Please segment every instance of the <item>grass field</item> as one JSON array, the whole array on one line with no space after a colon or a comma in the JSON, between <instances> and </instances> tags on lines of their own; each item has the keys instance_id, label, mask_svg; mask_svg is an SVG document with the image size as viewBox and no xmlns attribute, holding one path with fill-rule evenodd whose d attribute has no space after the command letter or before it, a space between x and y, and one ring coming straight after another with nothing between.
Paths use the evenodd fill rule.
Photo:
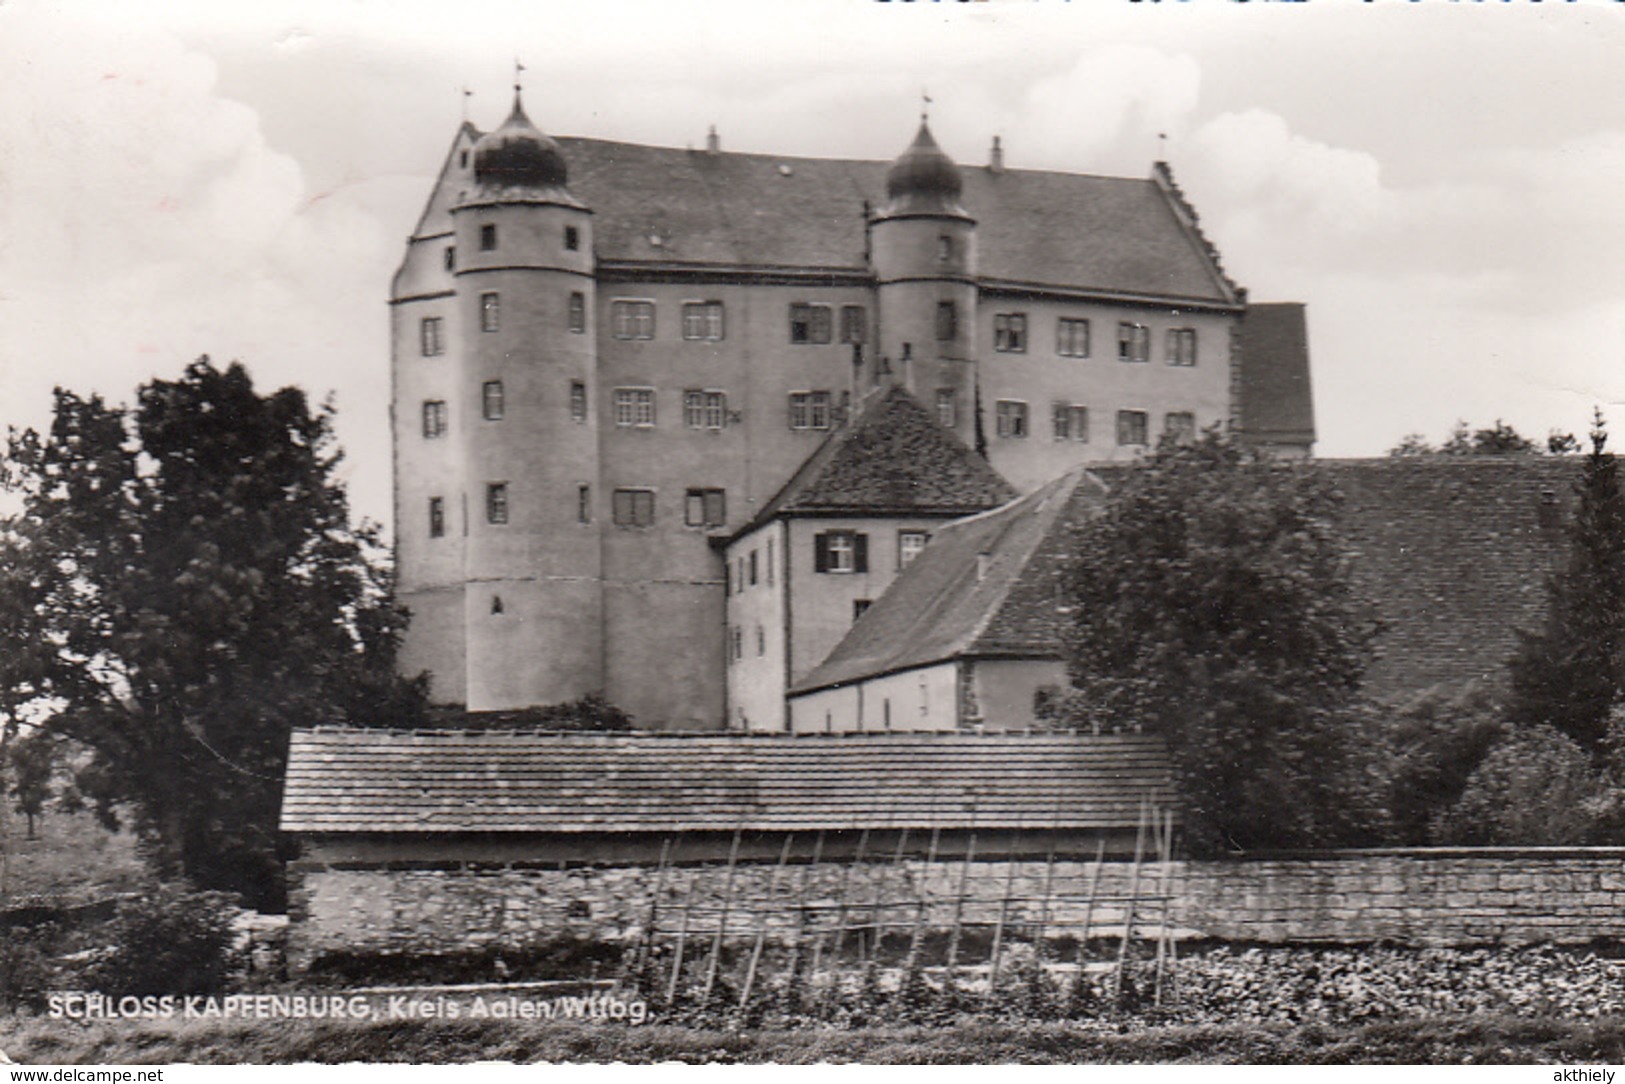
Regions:
<instances>
[{"instance_id":1,"label":"grass field","mask_svg":"<svg viewBox=\"0 0 1625 1084\"><path fill-rule=\"evenodd\" d=\"M679 1062L782 1063L853 1062L871 1064L1109 1063L1474 1064L1499 1063L1617 1064L1625 1060L1625 1017L1583 1022L1475 1016L1464 1018L1426 1017L1348 1027L1298 1026L1121 1027L1101 1023L1005 1025L966 1019L959 1026L927 1028L740 1030L687 1029L653 1023L641 1027L524 1021L417 1021L222 1023L212 1021L72 1024L35 1017L0 1018L0 1049L21 1064L92 1064L420 1062Z\"/></svg>"}]
</instances>

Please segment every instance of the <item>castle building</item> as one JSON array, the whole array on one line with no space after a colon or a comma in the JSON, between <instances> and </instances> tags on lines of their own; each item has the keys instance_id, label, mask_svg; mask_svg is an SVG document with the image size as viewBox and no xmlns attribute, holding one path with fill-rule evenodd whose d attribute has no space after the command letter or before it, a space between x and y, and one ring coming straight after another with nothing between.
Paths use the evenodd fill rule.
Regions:
<instances>
[{"instance_id":1,"label":"castle building","mask_svg":"<svg viewBox=\"0 0 1625 1084\"><path fill-rule=\"evenodd\" d=\"M1220 424L1283 455L1307 455L1313 443L1302 306L1253 306L1225 273L1165 164L1139 180L1005 168L997 143L986 167L960 168L937 145L926 122L894 163L724 153L714 136L696 151L546 136L529 121L517 95L511 116L492 133L460 128L395 277L391 298L398 592L413 614L401 665L432 674L434 699L475 712L519 709L599 693L652 729L788 728L783 693L813 670L937 527L1033 491L1082 464L1130 460L1161 438ZM901 472L888 483L875 465L890 460Z\"/></svg>"}]
</instances>

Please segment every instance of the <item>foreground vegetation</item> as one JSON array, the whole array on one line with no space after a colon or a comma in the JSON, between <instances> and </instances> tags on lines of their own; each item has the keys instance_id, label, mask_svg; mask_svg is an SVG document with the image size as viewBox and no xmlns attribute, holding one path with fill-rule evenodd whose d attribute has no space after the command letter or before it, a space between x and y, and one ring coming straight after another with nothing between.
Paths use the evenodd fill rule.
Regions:
<instances>
[{"instance_id":1,"label":"foreground vegetation","mask_svg":"<svg viewBox=\"0 0 1625 1084\"><path fill-rule=\"evenodd\" d=\"M1589 1021L1474 1015L1431 1017L1345 1027L1264 1025L1145 1026L1099 1023L1011 1024L965 1019L950 1027L904 1027L765 1029L688 1028L656 1023L638 1027L494 1020L236 1023L102 1023L80 1026L38 1018L0 1018L0 1047L19 1063L90 1064L424 1062L601 1062L954 1064L1177 1063L1440 1064L1617 1063L1625 1060L1625 1016Z\"/></svg>"}]
</instances>

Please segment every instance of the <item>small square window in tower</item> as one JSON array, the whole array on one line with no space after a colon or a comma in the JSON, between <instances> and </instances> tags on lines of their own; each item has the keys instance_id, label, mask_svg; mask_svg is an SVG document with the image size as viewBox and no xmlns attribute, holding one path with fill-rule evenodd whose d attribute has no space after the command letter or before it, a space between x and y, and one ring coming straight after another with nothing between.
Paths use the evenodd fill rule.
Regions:
<instances>
[{"instance_id":1,"label":"small square window in tower","mask_svg":"<svg viewBox=\"0 0 1625 1084\"><path fill-rule=\"evenodd\" d=\"M804 303L790 304L789 341L794 344L827 344L832 340L832 315L830 306Z\"/></svg>"},{"instance_id":2,"label":"small square window in tower","mask_svg":"<svg viewBox=\"0 0 1625 1084\"><path fill-rule=\"evenodd\" d=\"M582 292L573 292L569 295L568 304L568 330L572 333L580 334L585 332L586 326L585 298Z\"/></svg>"},{"instance_id":3,"label":"small square window in tower","mask_svg":"<svg viewBox=\"0 0 1625 1084\"><path fill-rule=\"evenodd\" d=\"M493 224L483 224L480 231L480 250L485 251L494 251L497 247L497 227Z\"/></svg>"},{"instance_id":4,"label":"small square window in tower","mask_svg":"<svg viewBox=\"0 0 1625 1084\"><path fill-rule=\"evenodd\" d=\"M723 304L718 301L690 302L682 304L683 338L689 341L721 341L724 337Z\"/></svg>"},{"instance_id":5,"label":"small square window in tower","mask_svg":"<svg viewBox=\"0 0 1625 1084\"><path fill-rule=\"evenodd\" d=\"M502 525L509 523L509 508L508 487L506 483L488 483L486 489L486 514L487 522L494 525Z\"/></svg>"},{"instance_id":6,"label":"small square window in tower","mask_svg":"<svg viewBox=\"0 0 1625 1084\"><path fill-rule=\"evenodd\" d=\"M955 302L951 300L939 301L937 305L935 326L936 338L939 342L950 342L956 339L958 334L957 319L957 308Z\"/></svg>"},{"instance_id":7,"label":"small square window in tower","mask_svg":"<svg viewBox=\"0 0 1625 1084\"><path fill-rule=\"evenodd\" d=\"M935 394L935 403L938 422L944 427L951 429L957 425L957 402L958 396L957 389L951 388L938 388Z\"/></svg>"},{"instance_id":8,"label":"small square window in tower","mask_svg":"<svg viewBox=\"0 0 1625 1084\"><path fill-rule=\"evenodd\" d=\"M495 332L499 330L500 322L500 295L491 291L480 296L481 314L481 326L483 332Z\"/></svg>"},{"instance_id":9,"label":"small square window in tower","mask_svg":"<svg viewBox=\"0 0 1625 1084\"><path fill-rule=\"evenodd\" d=\"M567 250L572 251L579 250L580 244L580 238L578 226L568 225L564 229L564 245Z\"/></svg>"},{"instance_id":10,"label":"small square window in tower","mask_svg":"<svg viewBox=\"0 0 1625 1084\"><path fill-rule=\"evenodd\" d=\"M569 388L569 406L571 421L584 422L588 419L588 408L587 391L585 383L581 381L571 381Z\"/></svg>"},{"instance_id":11,"label":"small square window in tower","mask_svg":"<svg viewBox=\"0 0 1625 1084\"><path fill-rule=\"evenodd\" d=\"M1140 363L1149 361L1150 341L1150 330L1146 325L1122 321L1119 325L1118 344L1118 357L1120 361Z\"/></svg>"},{"instance_id":12,"label":"small square window in tower","mask_svg":"<svg viewBox=\"0 0 1625 1084\"><path fill-rule=\"evenodd\" d=\"M444 251L443 259L444 269L447 271L454 271L456 268L455 246L448 246Z\"/></svg>"},{"instance_id":13,"label":"small square window in tower","mask_svg":"<svg viewBox=\"0 0 1625 1084\"><path fill-rule=\"evenodd\" d=\"M445 511L444 498L437 496L428 498L428 515L429 537L434 538L443 537L445 532Z\"/></svg>"},{"instance_id":14,"label":"small square window in tower","mask_svg":"<svg viewBox=\"0 0 1625 1084\"><path fill-rule=\"evenodd\" d=\"M1006 313L994 315L994 348L996 352L1021 353L1026 352L1027 334L1027 318L1025 313Z\"/></svg>"},{"instance_id":15,"label":"small square window in tower","mask_svg":"<svg viewBox=\"0 0 1625 1084\"><path fill-rule=\"evenodd\" d=\"M587 484L578 484L577 489L577 523L586 524L591 522L591 487Z\"/></svg>"},{"instance_id":16,"label":"small square window in tower","mask_svg":"<svg viewBox=\"0 0 1625 1084\"><path fill-rule=\"evenodd\" d=\"M867 573L867 533L844 531L822 532L814 536L814 570L818 573Z\"/></svg>"}]
</instances>

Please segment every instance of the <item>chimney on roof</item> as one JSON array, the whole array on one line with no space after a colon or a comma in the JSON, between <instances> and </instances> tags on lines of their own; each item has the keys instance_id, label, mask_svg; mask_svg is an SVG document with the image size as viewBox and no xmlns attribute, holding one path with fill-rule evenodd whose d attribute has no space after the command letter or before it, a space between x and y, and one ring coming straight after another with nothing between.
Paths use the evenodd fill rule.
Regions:
<instances>
[{"instance_id":1,"label":"chimney on roof","mask_svg":"<svg viewBox=\"0 0 1625 1084\"><path fill-rule=\"evenodd\" d=\"M716 127L713 123L709 127L706 139L706 152L709 154L715 154L720 153L720 139Z\"/></svg>"},{"instance_id":2,"label":"chimney on roof","mask_svg":"<svg viewBox=\"0 0 1625 1084\"><path fill-rule=\"evenodd\" d=\"M995 174L1001 174L1004 170L1004 155L1000 136L994 134L990 153L988 169Z\"/></svg>"}]
</instances>

